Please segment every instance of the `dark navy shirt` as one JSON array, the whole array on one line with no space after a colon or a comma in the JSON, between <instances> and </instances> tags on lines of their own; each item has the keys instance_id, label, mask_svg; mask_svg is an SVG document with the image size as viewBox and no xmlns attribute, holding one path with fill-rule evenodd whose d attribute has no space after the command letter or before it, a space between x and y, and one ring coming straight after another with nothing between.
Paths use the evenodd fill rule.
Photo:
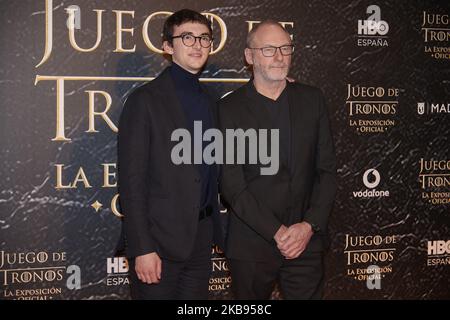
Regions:
<instances>
[{"instance_id":1,"label":"dark navy shirt","mask_svg":"<svg viewBox=\"0 0 450 320\"><path fill-rule=\"evenodd\" d=\"M187 128L191 134L192 148L191 158L192 164L194 159L194 121L201 121L202 125L202 133L208 129L213 127L212 116L209 103L211 103L208 96L201 87L199 81L200 74L192 74L175 63L173 63L169 70L174 81L177 96L185 115L187 122ZM201 181L201 191L200 207L203 209L214 200L210 198L212 194L211 188L214 182L214 178L211 171L210 165L204 163L203 158L203 150L209 142L203 142L202 154L198 155L202 160L202 164L195 165L200 175Z\"/></svg>"}]
</instances>

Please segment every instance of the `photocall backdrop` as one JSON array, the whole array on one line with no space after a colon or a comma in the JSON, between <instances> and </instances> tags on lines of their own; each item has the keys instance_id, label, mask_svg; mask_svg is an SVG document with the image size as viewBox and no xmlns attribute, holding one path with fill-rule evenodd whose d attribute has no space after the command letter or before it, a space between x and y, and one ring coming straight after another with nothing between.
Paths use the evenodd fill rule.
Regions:
<instances>
[{"instance_id":1,"label":"photocall backdrop","mask_svg":"<svg viewBox=\"0 0 450 320\"><path fill-rule=\"evenodd\" d=\"M204 13L213 23L214 43L209 61L202 77L206 84L223 94L236 89L249 79L250 74L244 65L243 53L246 35L255 24L269 18L279 21L291 35L296 46L290 76L297 81L320 87L326 95L338 160L338 194L329 225L331 246L326 255L325 299L450 299L450 293L450 93L450 3L446 1L367 1L237 1L70 0L1 0L0 5L1 37L0 66L0 156L0 299L129 299L126 259L113 256L120 231L120 209L118 205L116 153L118 120L126 97L136 87L158 75L170 63L160 54L162 22L172 13L185 7ZM210 292L211 299L231 299L231 279L223 253L214 246ZM276 289L272 299L281 298Z\"/></svg>"}]
</instances>

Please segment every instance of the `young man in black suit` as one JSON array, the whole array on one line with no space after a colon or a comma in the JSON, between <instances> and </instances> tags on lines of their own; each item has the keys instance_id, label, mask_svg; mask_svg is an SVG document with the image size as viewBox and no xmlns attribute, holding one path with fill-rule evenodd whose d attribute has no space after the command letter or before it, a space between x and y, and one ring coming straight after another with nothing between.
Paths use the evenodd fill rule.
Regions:
<instances>
[{"instance_id":1,"label":"young man in black suit","mask_svg":"<svg viewBox=\"0 0 450 320\"><path fill-rule=\"evenodd\" d=\"M214 235L220 236L218 219L218 171L215 165L174 164L171 158L172 149L175 143L170 140L173 131L183 127L193 135L194 121L202 121L203 130L216 126L215 102L199 82L199 77L208 57L212 41L212 32L210 23L202 14L185 9L174 13L165 22L163 32L163 49L172 59L172 65L164 70L156 79L136 89L127 99L120 118L118 148L120 206L124 215L123 228L126 255L129 259L131 292L132 299L208 299L208 285L211 269L211 248ZM216 237L215 242L220 244L220 237Z\"/></svg>"},{"instance_id":2,"label":"young man in black suit","mask_svg":"<svg viewBox=\"0 0 450 320\"><path fill-rule=\"evenodd\" d=\"M321 90L313 87L286 81L294 48L289 35L276 21L264 21L249 33L245 53L246 60L253 68L253 77L249 83L219 101L219 120L222 131L232 128L253 129L279 129L279 151L280 167L275 175L260 175L262 164L227 164L222 167L221 194L230 206L232 213L229 226L226 250L233 282L232 287L236 299L268 299L278 279L284 299L320 299L323 279L323 252L327 242L327 221L336 194L336 160L327 111Z\"/></svg>"}]
</instances>

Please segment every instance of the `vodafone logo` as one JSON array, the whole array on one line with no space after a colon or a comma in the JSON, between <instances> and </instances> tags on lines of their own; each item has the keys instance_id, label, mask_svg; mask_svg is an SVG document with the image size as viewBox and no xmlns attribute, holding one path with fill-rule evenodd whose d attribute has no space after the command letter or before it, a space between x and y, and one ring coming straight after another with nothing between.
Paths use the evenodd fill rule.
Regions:
<instances>
[{"instance_id":1,"label":"vodafone logo","mask_svg":"<svg viewBox=\"0 0 450 320\"><path fill-rule=\"evenodd\" d=\"M376 169L369 169L367 170L366 170L363 176L363 182L366 187L371 189L376 188L379 184L381 179L380 174Z\"/></svg>"},{"instance_id":2,"label":"vodafone logo","mask_svg":"<svg viewBox=\"0 0 450 320\"><path fill-rule=\"evenodd\" d=\"M374 188L378 187L381 181L381 176L378 170L373 168L370 168L365 171L362 178L363 183L366 188L365 190L353 191L353 198L374 198L389 197L389 190L378 190Z\"/></svg>"}]
</instances>

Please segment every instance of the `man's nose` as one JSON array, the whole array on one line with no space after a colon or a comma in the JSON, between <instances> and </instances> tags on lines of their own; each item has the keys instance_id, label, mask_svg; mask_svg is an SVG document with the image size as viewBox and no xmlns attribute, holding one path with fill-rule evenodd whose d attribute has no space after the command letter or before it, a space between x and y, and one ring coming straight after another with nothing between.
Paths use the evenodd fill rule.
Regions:
<instances>
[{"instance_id":1,"label":"man's nose","mask_svg":"<svg viewBox=\"0 0 450 320\"><path fill-rule=\"evenodd\" d=\"M276 48L275 55L274 54L274 59L278 61L282 61L283 60L283 56L281 52L281 48Z\"/></svg>"},{"instance_id":2,"label":"man's nose","mask_svg":"<svg viewBox=\"0 0 450 320\"><path fill-rule=\"evenodd\" d=\"M197 49L201 49L201 43L200 45L201 38L195 38L195 42L194 43L193 48Z\"/></svg>"}]
</instances>

